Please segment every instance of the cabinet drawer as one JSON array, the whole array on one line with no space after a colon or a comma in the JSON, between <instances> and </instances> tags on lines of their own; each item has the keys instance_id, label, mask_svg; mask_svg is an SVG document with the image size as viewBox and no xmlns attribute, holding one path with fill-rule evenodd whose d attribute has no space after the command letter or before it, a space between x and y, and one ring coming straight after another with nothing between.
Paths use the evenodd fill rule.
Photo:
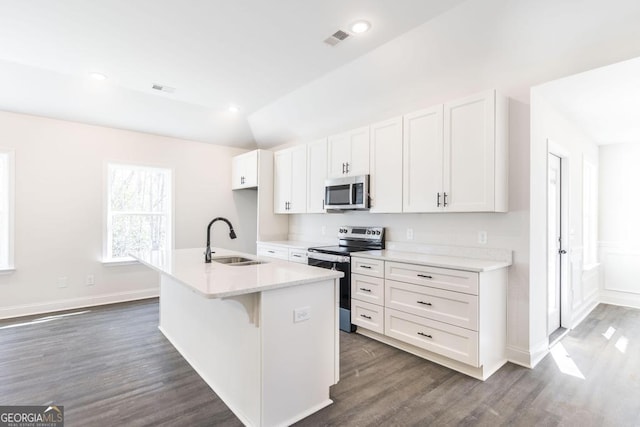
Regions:
<instances>
[{"instance_id":1,"label":"cabinet drawer","mask_svg":"<svg viewBox=\"0 0 640 427\"><path fill-rule=\"evenodd\" d=\"M260 257L264 257L275 258L285 260L289 260L289 251L287 248L274 246L258 245L257 248L257 255Z\"/></svg>"},{"instance_id":2,"label":"cabinet drawer","mask_svg":"<svg viewBox=\"0 0 640 427\"><path fill-rule=\"evenodd\" d=\"M306 250L294 249L289 249L289 255L288 260L292 262L307 264L308 260L307 256L307 252Z\"/></svg>"},{"instance_id":3,"label":"cabinet drawer","mask_svg":"<svg viewBox=\"0 0 640 427\"><path fill-rule=\"evenodd\" d=\"M382 334L384 333L384 308L378 305L356 300L351 300L351 322L360 327Z\"/></svg>"},{"instance_id":4,"label":"cabinet drawer","mask_svg":"<svg viewBox=\"0 0 640 427\"><path fill-rule=\"evenodd\" d=\"M424 286L401 282L385 280L385 303L387 307L473 330L478 330L478 296Z\"/></svg>"},{"instance_id":5,"label":"cabinet drawer","mask_svg":"<svg viewBox=\"0 0 640 427\"><path fill-rule=\"evenodd\" d=\"M356 274L351 274L351 297L363 301L373 303L373 304L384 305L384 279Z\"/></svg>"},{"instance_id":6,"label":"cabinet drawer","mask_svg":"<svg viewBox=\"0 0 640 427\"><path fill-rule=\"evenodd\" d=\"M386 335L415 346L479 368L478 341L478 333L462 328L391 309L385 308L384 330Z\"/></svg>"},{"instance_id":7,"label":"cabinet drawer","mask_svg":"<svg viewBox=\"0 0 640 427\"><path fill-rule=\"evenodd\" d=\"M379 260L362 258L352 257L351 260L351 267L352 273L356 273L380 278L384 277L384 264L385 264L383 260Z\"/></svg>"},{"instance_id":8,"label":"cabinet drawer","mask_svg":"<svg viewBox=\"0 0 640 427\"><path fill-rule=\"evenodd\" d=\"M392 280L411 283L471 294L478 295L478 273L410 264L394 262L385 262L385 278Z\"/></svg>"}]
</instances>

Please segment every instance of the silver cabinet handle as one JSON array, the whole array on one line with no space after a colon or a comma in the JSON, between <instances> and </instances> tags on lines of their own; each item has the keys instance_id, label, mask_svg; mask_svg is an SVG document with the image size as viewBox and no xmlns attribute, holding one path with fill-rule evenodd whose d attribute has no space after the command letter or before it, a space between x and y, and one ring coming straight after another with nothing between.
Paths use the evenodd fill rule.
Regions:
<instances>
[{"instance_id":1,"label":"silver cabinet handle","mask_svg":"<svg viewBox=\"0 0 640 427\"><path fill-rule=\"evenodd\" d=\"M424 332L418 332L417 334L425 337L428 338L432 339L433 338L432 335L423 333Z\"/></svg>"},{"instance_id":2,"label":"silver cabinet handle","mask_svg":"<svg viewBox=\"0 0 640 427\"><path fill-rule=\"evenodd\" d=\"M361 314L360 316L366 319L371 320L372 318L372 317L367 315Z\"/></svg>"},{"instance_id":3,"label":"silver cabinet handle","mask_svg":"<svg viewBox=\"0 0 640 427\"><path fill-rule=\"evenodd\" d=\"M417 278L418 277L429 279L432 279L433 277L429 275L417 274Z\"/></svg>"},{"instance_id":4,"label":"silver cabinet handle","mask_svg":"<svg viewBox=\"0 0 640 427\"><path fill-rule=\"evenodd\" d=\"M432 306L432 303L423 301L417 301L418 304L426 305L428 306Z\"/></svg>"},{"instance_id":5,"label":"silver cabinet handle","mask_svg":"<svg viewBox=\"0 0 640 427\"><path fill-rule=\"evenodd\" d=\"M360 268L369 269L370 269L373 267L365 265L360 265Z\"/></svg>"},{"instance_id":6,"label":"silver cabinet handle","mask_svg":"<svg viewBox=\"0 0 640 427\"><path fill-rule=\"evenodd\" d=\"M362 291L367 292L371 292L371 289L363 288L358 288Z\"/></svg>"}]
</instances>

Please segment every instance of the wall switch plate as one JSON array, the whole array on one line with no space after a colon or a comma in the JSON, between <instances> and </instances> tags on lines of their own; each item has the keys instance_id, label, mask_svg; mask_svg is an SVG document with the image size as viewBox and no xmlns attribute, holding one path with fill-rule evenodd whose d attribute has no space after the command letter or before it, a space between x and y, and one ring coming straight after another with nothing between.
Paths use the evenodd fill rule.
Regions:
<instances>
[{"instance_id":1,"label":"wall switch plate","mask_svg":"<svg viewBox=\"0 0 640 427\"><path fill-rule=\"evenodd\" d=\"M66 288L67 286L67 277L59 277L57 280L57 287L60 288Z\"/></svg>"},{"instance_id":2,"label":"wall switch plate","mask_svg":"<svg viewBox=\"0 0 640 427\"><path fill-rule=\"evenodd\" d=\"M407 240L413 240L414 238L414 233L413 229L409 228L406 230L406 234Z\"/></svg>"},{"instance_id":3,"label":"wall switch plate","mask_svg":"<svg viewBox=\"0 0 640 427\"><path fill-rule=\"evenodd\" d=\"M309 319L310 319L310 308L311 307L307 306L306 307L302 307L300 308L294 309L294 323L305 321Z\"/></svg>"},{"instance_id":4,"label":"wall switch plate","mask_svg":"<svg viewBox=\"0 0 640 427\"><path fill-rule=\"evenodd\" d=\"M95 283L94 275L90 274L86 276L86 285L89 286L93 286Z\"/></svg>"},{"instance_id":5,"label":"wall switch plate","mask_svg":"<svg viewBox=\"0 0 640 427\"><path fill-rule=\"evenodd\" d=\"M485 231L479 231L478 234L478 243L481 244L486 244L487 242L487 232Z\"/></svg>"}]
</instances>

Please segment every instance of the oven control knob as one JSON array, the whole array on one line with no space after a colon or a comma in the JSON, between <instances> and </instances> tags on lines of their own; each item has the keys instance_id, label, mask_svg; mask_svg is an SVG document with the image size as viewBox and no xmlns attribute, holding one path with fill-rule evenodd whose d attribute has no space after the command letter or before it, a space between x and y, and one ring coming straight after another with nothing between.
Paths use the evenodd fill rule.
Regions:
<instances>
[{"instance_id":1,"label":"oven control knob","mask_svg":"<svg viewBox=\"0 0 640 427\"><path fill-rule=\"evenodd\" d=\"M370 235L368 234L371 234L371 230L367 230L366 233L366 234Z\"/></svg>"},{"instance_id":2,"label":"oven control knob","mask_svg":"<svg viewBox=\"0 0 640 427\"><path fill-rule=\"evenodd\" d=\"M379 231L378 229L376 232L377 235L380 235L381 233L380 229Z\"/></svg>"}]
</instances>

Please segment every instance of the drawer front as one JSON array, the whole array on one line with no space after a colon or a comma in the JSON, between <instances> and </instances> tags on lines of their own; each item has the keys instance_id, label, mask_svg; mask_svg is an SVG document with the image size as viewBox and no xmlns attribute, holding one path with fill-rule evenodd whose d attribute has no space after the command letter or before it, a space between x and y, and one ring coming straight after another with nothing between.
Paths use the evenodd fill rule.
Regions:
<instances>
[{"instance_id":1,"label":"drawer front","mask_svg":"<svg viewBox=\"0 0 640 427\"><path fill-rule=\"evenodd\" d=\"M387 279L411 283L471 294L478 295L478 273L456 270L439 268L412 264L393 262L386 262L385 267L385 278Z\"/></svg>"},{"instance_id":2,"label":"drawer front","mask_svg":"<svg viewBox=\"0 0 640 427\"><path fill-rule=\"evenodd\" d=\"M462 328L391 309L385 308L384 330L386 335L415 346L479 368L478 333Z\"/></svg>"},{"instance_id":3,"label":"drawer front","mask_svg":"<svg viewBox=\"0 0 640 427\"><path fill-rule=\"evenodd\" d=\"M286 248L273 246L259 245L257 247L257 255L260 257L266 257L279 259L284 260L289 260L289 250Z\"/></svg>"},{"instance_id":4,"label":"drawer front","mask_svg":"<svg viewBox=\"0 0 640 427\"><path fill-rule=\"evenodd\" d=\"M352 273L356 273L365 275L370 276L384 278L384 261L371 259L359 258L352 256L351 261L351 269Z\"/></svg>"},{"instance_id":5,"label":"drawer front","mask_svg":"<svg viewBox=\"0 0 640 427\"><path fill-rule=\"evenodd\" d=\"M352 298L382 306L384 305L384 279L356 274L351 274L351 296Z\"/></svg>"},{"instance_id":6,"label":"drawer front","mask_svg":"<svg viewBox=\"0 0 640 427\"><path fill-rule=\"evenodd\" d=\"M385 299L387 307L443 322L477 331L478 327L478 297L474 295L448 291L436 288L395 281L385 280Z\"/></svg>"},{"instance_id":7,"label":"drawer front","mask_svg":"<svg viewBox=\"0 0 640 427\"><path fill-rule=\"evenodd\" d=\"M356 300L352 300L351 309L351 323L361 327L382 334L384 333L384 307L366 302Z\"/></svg>"},{"instance_id":8,"label":"drawer front","mask_svg":"<svg viewBox=\"0 0 640 427\"><path fill-rule=\"evenodd\" d=\"M307 252L306 250L294 249L289 249L289 258L288 256L289 261L294 262L306 264L308 263Z\"/></svg>"}]
</instances>

